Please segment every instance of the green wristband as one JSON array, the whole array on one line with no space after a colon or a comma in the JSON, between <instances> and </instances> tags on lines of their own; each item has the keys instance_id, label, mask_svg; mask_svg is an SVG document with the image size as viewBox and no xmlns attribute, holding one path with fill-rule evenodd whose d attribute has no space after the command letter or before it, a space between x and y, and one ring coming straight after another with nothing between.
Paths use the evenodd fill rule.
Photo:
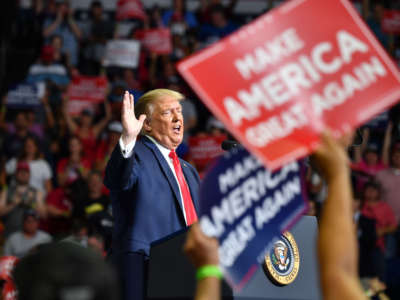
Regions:
<instances>
[{"instance_id":1,"label":"green wristband","mask_svg":"<svg viewBox=\"0 0 400 300\"><path fill-rule=\"evenodd\" d=\"M223 278L223 274L219 266L215 265L205 265L197 269L196 276L197 280L201 280L208 277L215 277L219 279Z\"/></svg>"}]
</instances>

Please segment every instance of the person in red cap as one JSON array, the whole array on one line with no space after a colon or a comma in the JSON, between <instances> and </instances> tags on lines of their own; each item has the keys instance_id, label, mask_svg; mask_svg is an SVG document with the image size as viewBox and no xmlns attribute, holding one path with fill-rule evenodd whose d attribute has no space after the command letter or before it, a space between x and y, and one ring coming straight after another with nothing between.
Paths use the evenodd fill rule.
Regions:
<instances>
[{"instance_id":1,"label":"person in red cap","mask_svg":"<svg viewBox=\"0 0 400 300\"><path fill-rule=\"evenodd\" d=\"M64 87L69 83L69 79L68 75L67 70L64 65L60 64L55 61L54 48L50 45L46 45L42 47L39 61L31 66L28 73L27 82L30 83L35 83L49 81L56 87L60 88Z\"/></svg>"},{"instance_id":2,"label":"person in red cap","mask_svg":"<svg viewBox=\"0 0 400 300\"><path fill-rule=\"evenodd\" d=\"M29 208L34 210L38 213L40 217L45 217L46 213L46 209L42 193L29 185L30 177L30 168L28 163L24 161L20 161L17 165L15 176L11 179L11 183L8 189L3 189L0 193L0 216L5 226L4 236L6 237L22 228L21 222L24 211Z\"/></svg>"}]
</instances>

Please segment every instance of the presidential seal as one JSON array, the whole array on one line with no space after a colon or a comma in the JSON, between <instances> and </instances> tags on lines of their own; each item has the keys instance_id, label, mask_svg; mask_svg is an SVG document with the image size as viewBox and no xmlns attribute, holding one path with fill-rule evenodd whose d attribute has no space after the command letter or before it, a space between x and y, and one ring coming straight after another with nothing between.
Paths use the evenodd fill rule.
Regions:
<instances>
[{"instance_id":1,"label":"presidential seal","mask_svg":"<svg viewBox=\"0 0 400 300\"><path fill-rule=\"evenodd\" d=\"M274 244L265 256L265 261L264 268L266 275L270 278L272 282L278 285L286 285L292 283L298 275L300 263L300 257L298 247L296 242L294 238L291 233L285 232Z\"/></svg>"}]
</instances>

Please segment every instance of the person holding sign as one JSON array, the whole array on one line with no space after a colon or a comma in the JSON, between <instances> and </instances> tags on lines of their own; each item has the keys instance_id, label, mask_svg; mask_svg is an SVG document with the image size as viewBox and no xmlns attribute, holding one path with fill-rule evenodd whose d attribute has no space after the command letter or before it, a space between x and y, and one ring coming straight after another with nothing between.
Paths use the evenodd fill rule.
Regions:
<instances>
[{"instance_id":1,"label":"person holding sign","mask_svg":"<svg viewBox=\"0 0 400 300\"><path fill-rule=\"evenodd\" d=\"M181 104L178 102L184 98L182 94L171 90L163 89L156 89L149 92L140 97L136 105L131 94L125 91L122 108L122 123L123 129L120 140L113 152L106 168L104 184L109 188L112 201L113 215L115 220L112 247L112 261L117 265L117 270L120 275L124 295L123 300L143 299L144 295L146 263L148 258L151 243L186 227L197 221L199 178L196 170L189 164L176 156L175 150L182 141L184 128Z\"/></svg>"},{"instance_id":2,"label":"person holding sign","mask_svg":"<svg viewBox=\"0 0 400 300\"><path fill-rule=\"evenodd\" d=\"M357 241L353 218L353 204L351 187L349 161L345 149L340 142L335 141L329 134L322 134L322 145L315 151L314 158L327 182L329 192L325 204L319 228L318 246L321 282L324 300L349 299L356 300L367 299L362 289L358 278L357 263ZM222 273L219 268L218 243L216 239L205 236L197 223L190 230L184 248L185 252L197 270L196 276L198 283L194 300L214 300L221 299L220 294Z\"/></svg>"}]
</instances>

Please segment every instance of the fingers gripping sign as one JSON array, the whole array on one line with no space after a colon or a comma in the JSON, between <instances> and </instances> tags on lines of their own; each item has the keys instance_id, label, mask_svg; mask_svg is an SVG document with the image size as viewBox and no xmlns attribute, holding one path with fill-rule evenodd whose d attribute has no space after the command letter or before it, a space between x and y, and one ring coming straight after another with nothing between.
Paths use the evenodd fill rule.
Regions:
<instances>
[{"instance_id":1,"label":"fingers gripping sign","mask_svg":"<svg viewBox=\"0 0 400 300\"><path fill-rule=\"evenodd\" d=\"M126 91L124 95L122 108L121 115L121 120L123 128L122 136L122 140L125 146L137 138L143 126L144 121L147 115L141 114L138 120L135 115L134 104L134 99L133 95Z\"/></svg>"}]
</instances>

